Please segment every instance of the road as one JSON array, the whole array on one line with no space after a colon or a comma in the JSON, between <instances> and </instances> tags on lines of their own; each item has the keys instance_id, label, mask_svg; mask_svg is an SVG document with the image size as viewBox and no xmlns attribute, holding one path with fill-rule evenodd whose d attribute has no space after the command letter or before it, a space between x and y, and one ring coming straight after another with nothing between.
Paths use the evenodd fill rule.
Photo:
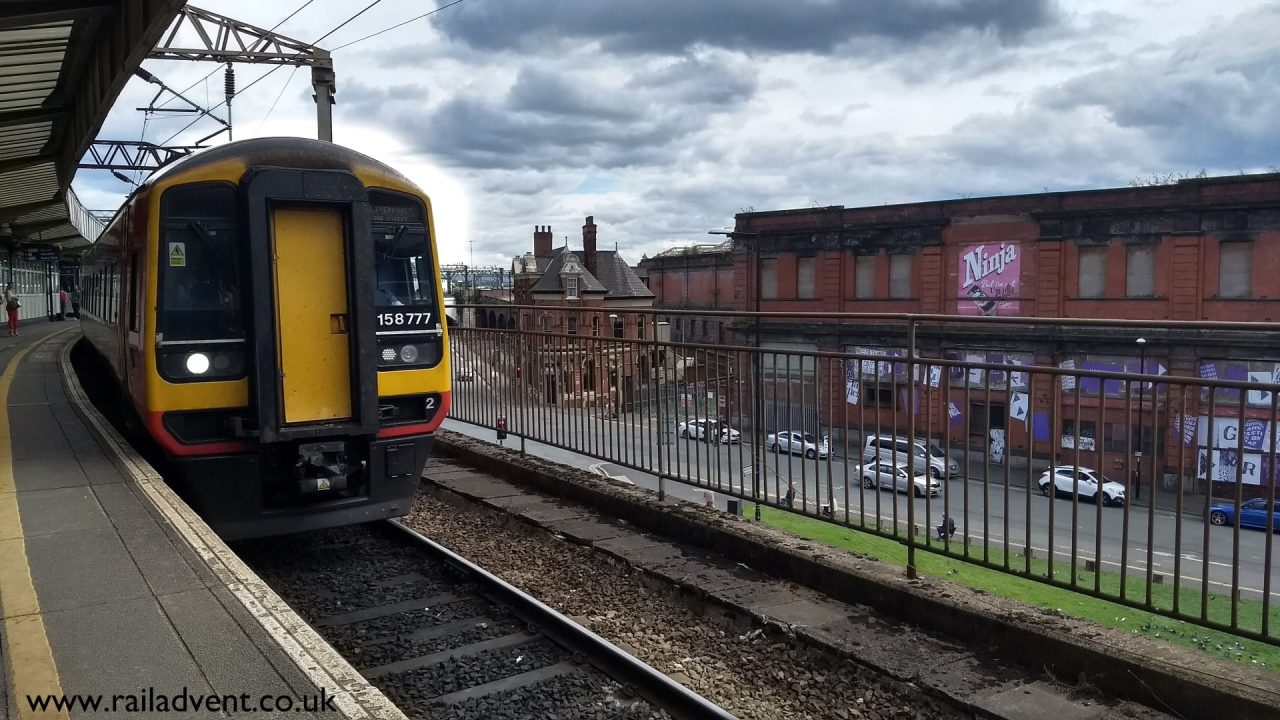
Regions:
<instances>
[{"instance_id":1,"label":"road","mask_svg":"<svg viewBox=\"0 0 1280 720\"><path fill-rule=\"evenodd\" d=\"M960 476L946 479L940 497L910 499L905 494L862 488L860 460L845 462L843 446L834 447L832 460L773 454L754 445L748 437L742 444L722 445L675 437L680 417L658 419L655 412L626 413L621 418L606 418L595 410L544 405L527 395L528 391L505 379L496 362L475 362L480 369L471 385L456 385L454 415L491 424L498 417L506 417L513 434L509 447L520 433L546 442L526 441L526 452L551 460L621 478L650 489L658 489L658 472L686 482L665 481L667 495L703 504L708 490L717 494L713 502L725 509L730 493L776 501L794 489L794 505L815 513L834 505L837 518L904 534L909 516L919 533L929 533L948 515L956 520L958 538L969 535L971 554L999 559L1004 551L1019 553L1028 545L1043 559L1053 547L1056 561L1100 561L1103 570L1145 578L1148 567L1169 585L1177 574L1183 587L1198 587L1207 570L1211 593L1229 592L1236 582L1245 597L1260 597L1266 587L1268 534L1243 528L1237 535L1233 528L1207 526L1200 515L1186 514L1180 519L1172 512L1138 506L1104 507L1027 493L1028 473L992 467L952 452L960 467ZM445 427L494 442L493 431L451 419ZM1274 560L1270 565L1272 598L1280 594L1280 573ZM1204 502L1202 497L1189 497L1187 502ZM756 470L763 456L764 474Z\"/></svg>"}]
</instances>

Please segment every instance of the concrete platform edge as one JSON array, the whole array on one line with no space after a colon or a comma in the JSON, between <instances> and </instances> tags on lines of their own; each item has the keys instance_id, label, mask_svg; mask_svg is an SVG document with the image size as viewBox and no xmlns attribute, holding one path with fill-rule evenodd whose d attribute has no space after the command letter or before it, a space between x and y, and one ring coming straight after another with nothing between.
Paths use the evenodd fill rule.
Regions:
<instances>
[{"instance_id":1,"label":"concrete platform edge","mask_svg":"<svg viewBox=\"0 0 1280 720\"><path fill-rule=\"evenodd\" d=\"M560 498L575 501L668 538L707 549L771 575L799 583L841 601L867 605L908 622L946 634L1067 681L1085 681L1111 695L1190 718L1280 718L1280 692L1275 675L1027 605L930 577L909 578L898 568L741 520L725 513L682 502L659 503L653 493L582 470L531 457L449 431L437 433L436 452Z\"/></svg>"},{"instance_id":2,"label":"concrete platform edge","mask_svg":"<svg viewBox=\"0 0 1280 720\"><path fill-rule=\"evenodd\" d=\"M318 635L225 544L164 482L156 470L147 463L90 403L71 366L70 351L74 343L66 343L60 355L62 378L70 404L108 452L110 458L125 475L133 480L157 512L172 526L188 547L226 587L305 676L319 688L330 688L340 713L353 720L406 720L405 715Z\"/></svg>"}]
</instances>

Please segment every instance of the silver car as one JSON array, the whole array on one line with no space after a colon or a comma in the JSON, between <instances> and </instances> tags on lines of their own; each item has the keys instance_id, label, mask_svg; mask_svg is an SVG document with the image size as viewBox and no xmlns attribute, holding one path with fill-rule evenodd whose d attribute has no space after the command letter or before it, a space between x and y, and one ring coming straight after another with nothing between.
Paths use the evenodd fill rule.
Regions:
<instances>
[{"instance_id":1,"label":"silver car","mask_svg":"<svg viewBox=\"0 0 1280 720\"><path fill-rule=\"evenodd\" d=\"M814 434L791 431L781 431L777 433L770 433L766 439L766 446L773 452L777 453L786 452L790 454L801 454L808 458L827 458L829 451L828 443L824 437L821 441Z\"/></svg>"},{"instance_id":2,"label":"silver car","mask_svg":"<svg viewBox=\"0 0 1280 720\"><path fill-rule=\"evenodd\" d=\"M959 474L959 464L954 460L949 458L938 445L922 437L915 438L914 448L908 437L901 436L872 434L864 438L863 462L881 461L894 462L905 465L908 457L912 458L916 473L928 473L938 480Z\"/></svg>"},{"instance_id":3,"label":"silver car","mask_svg":"<svg viewBox=\"0 0 1280 720\"><path fill-rule=\"evenodd\" d=\"M941 483L921 473L912 478L904 467L885 462L873 462L862 465L861 474L863 486L869 489L878 487L884 489L893 489L899 492L913 491L916 497L924 497L926 493L935 497L941 493Z\"/></svg>"}]
</instances>

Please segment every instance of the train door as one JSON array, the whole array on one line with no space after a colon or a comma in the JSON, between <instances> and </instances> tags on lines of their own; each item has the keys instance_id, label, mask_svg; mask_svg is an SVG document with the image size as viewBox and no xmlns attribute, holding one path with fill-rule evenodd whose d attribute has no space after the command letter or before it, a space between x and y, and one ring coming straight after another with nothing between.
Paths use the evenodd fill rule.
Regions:
<instances>
[{"instance_id":1,"label":"train door","mask_svg":"<svg viewBox=\"0 0 1280 720\"><path fill-rule=\"evenodd\" d=\"M277 206L272 211L272 254L276 318L276 349L282 421L286 425L351 419L353 415L350 335L348 326L350 315L344 215L332 208Z\"/></svg>"}]
</instances>

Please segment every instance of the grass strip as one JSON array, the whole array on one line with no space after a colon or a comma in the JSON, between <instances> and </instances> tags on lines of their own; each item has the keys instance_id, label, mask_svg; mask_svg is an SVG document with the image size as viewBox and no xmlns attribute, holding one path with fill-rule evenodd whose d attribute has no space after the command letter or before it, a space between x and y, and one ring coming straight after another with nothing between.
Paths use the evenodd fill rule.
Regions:
<instances>
[{"instance_id":1,"label":"grass strip","mask_svg":"<svg viewBox=\"0 0 1280 720\"><path fill-rule=\"evenodd\" d=\"M1166 642L1191 647L1215 656L1280 673L1280 647L1080 593L998 569L987 568L931 550L916 552L917 571L1004 597ZM761 506L761 522L776 529L905 568L907 556L906 542L806 517L780 509ZM1259 631L1261 626L1262 602L1242 598L1237 607L1239 627ZM1230 622L1231 597L1209 593L1208 619L1224 623ZM1180 594L1180 613L1199 614L1201 601L1199 589L1183 589ZM1153 585L1152 604L1156 608L1172 609L1173 585ZM1128 598L1145 598L1145 570L1125 579ZM1102 593L1119 596L1120 574L1104 571L1099 579ZM1048 560L1032 557L1031 573L1042 578L1048 578ZM1077 583L1088 590L1094 588L1095 574L1077 568ZM1054 578L1069 583L1071 570L1067 563L1055 561ZM1026 570L1026 560L1021 554L1010 554L1007 564L1020 574ZM1004 565L1002 547L994 545L989 548L989 563ZM1271 628L1280 628L1280 608L1271 607ZM970 555L981 558L983 550L980 546L970 546ZM746 519L754 517L754 507L748 503L743 512ZM953 541L950 552L960 554L962 545Z\"/></svg>"}]
</instances>

